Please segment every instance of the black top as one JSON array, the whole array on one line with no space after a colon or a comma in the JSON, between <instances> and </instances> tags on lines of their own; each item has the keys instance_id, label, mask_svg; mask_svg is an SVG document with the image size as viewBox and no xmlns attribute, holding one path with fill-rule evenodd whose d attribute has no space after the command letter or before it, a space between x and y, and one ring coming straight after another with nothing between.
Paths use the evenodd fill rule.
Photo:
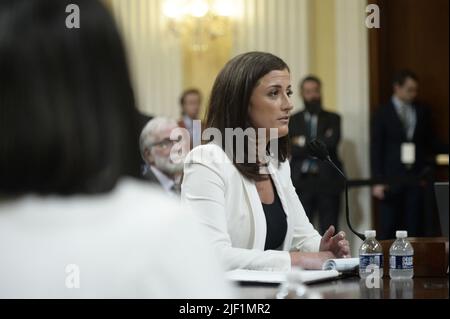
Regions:
<instances>
[{"instance_id":1,"label":"black top","mask_svg":"<svg viewBox=\"0 0 450 319\"><path fill-rule=\"evenodd\" d=\"M267 231L265 245L265 250L274 250L279 248L284 242L287 231L287 221L286 216L276 189L271 178L272 184L275 198L273 204L266 204L262 203L263 209L265 214L267 227Z\"/></svg>"}]
</instances>

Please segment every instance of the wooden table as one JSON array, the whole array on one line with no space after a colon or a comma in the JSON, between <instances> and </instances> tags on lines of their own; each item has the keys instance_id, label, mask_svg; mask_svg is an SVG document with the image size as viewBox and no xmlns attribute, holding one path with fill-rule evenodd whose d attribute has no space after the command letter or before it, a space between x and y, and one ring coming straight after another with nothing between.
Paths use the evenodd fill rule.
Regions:
<instances>
[{"instance_id":1,"label":"wooden table","mask_svg":"<svg viewBox=\"0 0 450 319\"><path fill-rule=\"evenodd\" d=\"M357 277L352 277L333 281L314 284L307 286L311 292L318 294L325 299L449 299L449 294L448 277L443 277L415 278L410 280L396 281L385 278L380 281L379 288L367 288L365 281ZM248 299L275 299L278 290L278 286L256 285L238 286L238 292L241 298Z\"/></svg>"}]
</instances>

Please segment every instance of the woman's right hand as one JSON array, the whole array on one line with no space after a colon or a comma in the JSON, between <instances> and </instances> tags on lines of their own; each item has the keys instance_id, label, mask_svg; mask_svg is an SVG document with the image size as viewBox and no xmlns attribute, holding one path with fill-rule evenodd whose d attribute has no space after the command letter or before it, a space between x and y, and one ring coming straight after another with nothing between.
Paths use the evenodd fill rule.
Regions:
<instances>
[{"instance_id":1,"label":"woman's right hand","mask_svg":"<svg viewBox=\"0 0 450 319\"><path fill-rule=\"evenodd\" d=\"M306 270L321 270L323 265L326 260L337 258L331 251L311 252L305 252L293 251L290 252L291 262L291 266L296 266Z\"/></svg>"}]
</instances>

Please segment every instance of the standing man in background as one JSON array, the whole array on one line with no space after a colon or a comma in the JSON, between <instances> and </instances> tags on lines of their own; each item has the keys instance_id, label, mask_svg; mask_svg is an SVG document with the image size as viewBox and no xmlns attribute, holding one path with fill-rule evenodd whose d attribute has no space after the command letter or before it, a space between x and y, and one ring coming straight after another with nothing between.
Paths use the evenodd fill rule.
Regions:
<instances>
[{"instance_id":1,"label":"standing man in background","mask_svg":"<svg viewBox=\"0 0 450 319\"><path fill-rule=\"evenodd\" d=\"M201 92L197 89L188 89L183 92L180 98L180 102L182 117L178 123L178 126L184 128L188 130L191 138L191 148L193 147L193 143L197 142L201 143L201 133L202 129L200 124L199 128L194 128L194 120L199 120L202 101L202 97Z\"/></svg>"},{"instance_id":2,"label":"standing man in background","mask_svg":"<svg viewBox=\"0 0 450 319\"><path fill-rule=\"evenodd\" d=\"M312 222L317 213L319 220L319 231L323 234L330 225L338 225L338 219L340 207L340 198L343 187L341 178L329 164L309 157L306 147L307 143L316 138L322 140L327 146L331 158L342 170L342 165L338 158L337 151L340 140L340 116L335 113L325 111L322 104L321 85L320 79L314 76L308 76L300 82L300 93L306 109L292 116L289 125L289 132L292 144L291 172L293 183L309 218Z\"/></svg>"},{"instance_id":3,"label":"standing man in background","mask_svg":"<svg viewBox=\"0 0 450 319\"><path fill-rule=\"evenodd\" d=\"M414 178L423 175L424 171L431 162L433 153L448 153L448 146L441 145L434 136L431 124L429 110L415 102L418 90L418 79L414 73L408 70L402 70L395 75L393 82L393 95L388 104L379 108L373 119L371 137L371 162L372 178L380 179L396 177L401 178ZM397 229L405 229L411 237L423 236L423 213L425 209L424 200L425 186L418 183L409 184L383 185L375 185L372 190L372 195L380 201L380 224L379 239L386 239L393 238Z\"/></svg>"}]
</instances>

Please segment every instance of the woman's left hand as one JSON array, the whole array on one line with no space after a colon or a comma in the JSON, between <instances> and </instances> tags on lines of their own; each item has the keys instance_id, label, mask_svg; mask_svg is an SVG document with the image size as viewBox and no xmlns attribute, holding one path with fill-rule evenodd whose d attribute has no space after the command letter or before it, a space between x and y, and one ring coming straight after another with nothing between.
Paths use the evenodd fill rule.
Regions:
<instances>
[{"instance_id":1,"label":"woman's left hand","mask_svg":"<svg viewBox=\"0 0 450 319\"><path fill-rule=\"evenodd\" d=\"M335 230L334 226L330 226L323 236L321 240L320 247L320 251L329 251L333 253L337 258L347 258L351 257L350 250L349 242L345 238L345 232L342 231L335 235L334 236Z\"/></svg>"}]
</instances>

